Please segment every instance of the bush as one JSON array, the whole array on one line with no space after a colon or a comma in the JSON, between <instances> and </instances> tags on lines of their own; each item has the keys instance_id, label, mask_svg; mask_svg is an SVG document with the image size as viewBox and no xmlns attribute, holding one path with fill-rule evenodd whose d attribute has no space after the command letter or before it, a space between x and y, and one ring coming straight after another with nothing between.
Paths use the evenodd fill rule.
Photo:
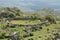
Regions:
<instances>
[{"instance_id":1,"label":"bush","mask_svg":"<svg viewBox=\"0 0 60 40\"><path fill-rule=\"evenodd\" d=\"M56 24L56 18L52 15L46 15L45 18L47 20L51 23L52 23Z\"/></svg>"},{"instance_id":2,"label":"bush","mask_svg":"<svg viewBox=\"0 0 60 40\"><path fill-rule=\"evenodd\" d=\"M31 34L30 32L30 36L33 36L32 32Z\"/></svg>"},{"instance_id":3,"label":"bush","mask_svg":"<svg viewBox=\"0 0 60 40\"><path fill-rule=\"evenodd\" d=\"M42 29L42 27L38 27L41 29Z\"/></svg>"},{"instance_id":4,"label":"bush","mask_svg":"<svg viewBox=\"0 0 60 40\"><path fill-rule=\"evenodd\" d=\"M31 39L27 39L30 40L35 40L33 38L29 38Z\"/></svg>"},{"instance_id":5,"label":"bush","mask_svg":"<svg viewBox=\"0 0 60 40\"><path fill-rule=\"evenodd\" d=\"M0 38L0 39L4 39L5 37L5 33L1 33Z\"/></svg>"},{"instance_id":6,"label":"bush","mask_svg":"<svg viewBox=\"0 0 60 40\"><path fill-rule=\"evenodd\" d=\"M0 8L0 12L1 10L0 15L0 19L1 17L6 18L11 17L9 18L13 17L11 18L18 16L19 16L24 13L20 10L20 9L16 7L11 7L13 8L9 7L2 7L4 8ZM3 10L2 11L2 9L3 9Z\"/></svg>"}]
</instances>

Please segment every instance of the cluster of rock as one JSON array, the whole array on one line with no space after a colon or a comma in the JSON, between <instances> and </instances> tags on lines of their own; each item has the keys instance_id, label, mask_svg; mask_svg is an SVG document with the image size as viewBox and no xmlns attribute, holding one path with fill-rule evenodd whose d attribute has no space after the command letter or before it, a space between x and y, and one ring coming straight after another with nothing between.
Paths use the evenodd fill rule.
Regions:
<instances>
[{"instance_id":1,"label":"cluster of rock","mask_svg":"<svg viewBox=\"0 0 60 40\"><path fill-rule=\"evenodd\" d=\"M39 24L33 25L29 25L27 28L26 27L24 31L28 33L30 30L36 30L34 31L41 29L42 29L42 25L45 24L49 23L47 22L49 21L44 21L46 22L43 22Z\"/></svg>"},{"instance_id":2,"label":"cluster of rock","mask_svg":"<svg viewBox=\"0 0 60 40\"><path fill-rule=\"evenodd\" d=\"M57 33L54 33L54 35L52 39L53 40L60 40L60 35L57 31Z\"/></svg>"}]
</instances>

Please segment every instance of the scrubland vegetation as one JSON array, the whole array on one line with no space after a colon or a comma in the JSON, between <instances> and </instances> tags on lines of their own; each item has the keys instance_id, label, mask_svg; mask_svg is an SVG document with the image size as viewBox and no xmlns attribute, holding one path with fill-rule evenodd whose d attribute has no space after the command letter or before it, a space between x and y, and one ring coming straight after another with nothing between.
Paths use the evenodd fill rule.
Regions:
<instances>
[{"instance_id":1,"label":"scrubland vegetation","mask_svg":"<svg viewBox=\"0 0 60 40\"><path fill-rule=\"evenodd\" d=\"M5 8L0 8L0 40L58 40L56 39L60 38L59 34L60 36L60 18L57 18L56 14L55 16L54 14L55 13L54 10L53 11L49 9L42 9L38 11L33 12L29 14L30 13L26 14L28 13L25 13L18 8L16 7L11 8L7 7L3 7ZM43 14L43 15L42 16L42 14ZM54 12L54 13L53 13L53 12Z\"/></svg>"}]
</instances>

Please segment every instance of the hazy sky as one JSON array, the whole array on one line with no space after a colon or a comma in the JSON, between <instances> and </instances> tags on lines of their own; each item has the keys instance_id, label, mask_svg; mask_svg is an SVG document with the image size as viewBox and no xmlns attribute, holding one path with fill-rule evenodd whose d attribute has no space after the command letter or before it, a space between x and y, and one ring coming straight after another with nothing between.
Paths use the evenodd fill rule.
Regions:
<instances>
[{"instance_id":1,"label":"hazy sky","mask_svg":"<svg viewBox=\"0 0 60 40\"><path fill-rule=\"evenodd\" d=\"M0 7L5 7L6 6L10 7L11 5L11 7L16 6L20 8L21 10L28 11L32 11L37 10L43 8L51 8L56 10L60 10L60 0L0 0Z\"/></svg>"}]
</instances>

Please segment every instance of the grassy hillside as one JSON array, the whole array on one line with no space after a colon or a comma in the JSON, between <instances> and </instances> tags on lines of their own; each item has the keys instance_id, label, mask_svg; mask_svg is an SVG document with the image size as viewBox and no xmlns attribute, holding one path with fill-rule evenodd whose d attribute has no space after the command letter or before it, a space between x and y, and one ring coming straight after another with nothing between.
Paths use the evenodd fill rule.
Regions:
<instances>
[{"instance_id":1,"label":"grassy hillside","mask_svg":"<svg viewBox=\"0 0 60 40\"><path fill-rule=\"evenodd\" d=\"M39 30L32 32L31 31L29 32L33 34L33 36L27 37L23 39L26 40L33 38L35 40L47 40L45 39L53 37L53 34L58 30L54 28L60 28L60 24L51 24L47 26L43 25L41 30L37 31ZM20 32L20 36L25 35L23 34L27 34L23 31L26 27L22 27L24 26L20 27L12 28L8 28L7 30L1 30L0 28L1 33L0 34L6 32L5 33L6 36L10 34L11 33L17 31L15 32L19 31ZM39 22L37 21L35 22L33 20L32 23L33 25L33 21L34 23ZM8 40L6 39L0 39L1 40ZM23 23L23 20L22 23L24 24L26 23ZM16 23L15 21L14 23ZM60 33L59 31L58 33ZM16 21L17 21L17 20L16 19ZM19 20L19 22L20 22L20 21ZM29 23L29 22L28 21L28 23ZM47 30L48 29L50 30ZM3 31L4 31L5 32L3 32ZM53 31L54 31L54 32L53 33Z\"/></svg>"},{"instance_id":2,"label":"grassy hillside","mask_svg":"<svg viewBox=\"0 0 60 40\"><path fill-rule=\"evenodd\" d=\"M60 35L60 21L56 20L56 18L55 18L56 16L55 16L56 14L54 15L54 13L56 13L56 12L54 12L54 10L51 10L51 9L41 9L41 10L38 10L34 12L33 13L31 12L31 14L28 14L26 13L25 15L21 10L19 10L18 8L14 7L13 8L6 7L6 8L0 8L0 14L1 16L0 16L0 40L8 40L11 37L12 40L53 40L54 37L57 35L57 36L59 36L58 38L60 38L59 34ZM31 18L32 19L24 20L24 19L22 20L21 19L16 19L15 21L14 18ZM38 19L38 18L41 18L41 19ZM57 22L56 24L55 22ZM43 17L43 16L45 16ZM33 19L34 18L34 20ZM13 35L13 34L15 34ZM50 14L50 15L49 14ZM52 14L52 15L51 14ZM12 18L12 19L11 19ZM16 33L17 32L17 33ZM12 35L12 36L11 35Z\"/></svg>"}]
</instances>

